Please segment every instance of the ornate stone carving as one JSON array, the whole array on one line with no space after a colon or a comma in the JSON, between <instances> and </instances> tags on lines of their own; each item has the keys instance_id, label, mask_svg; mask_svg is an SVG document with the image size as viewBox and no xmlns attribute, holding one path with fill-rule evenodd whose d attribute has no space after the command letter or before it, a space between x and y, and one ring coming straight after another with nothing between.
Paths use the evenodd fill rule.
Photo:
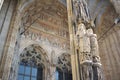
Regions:
<instances>
[{"instance_id":1,"label":"ornate stone carving","mask_svg":"<svg viewBox=\"0 0 120 80\"><path fill-rule=\"evenodd\" d=\"M90 42L88 33L86 31L85 25L82 23L78 25L78 29L77 34L79 42L78 45L79 43L80 57L81 61L80 59L81 63L87 61L87 60L90 61L91 60L90 56L91 58L90 49Z\"/></svg>"},{"instance_id":2,"label":"ornate stone carving","mask_svg":"<svg viewBox=\"0 0 120 80\"><path fill-rule=\"evenodd\" d=\"M78 26L78 28L77 35L76 35L78 40L79 52L80 61L81 69L80 67L81 71L82 72L80 72L83 79L84 80L93 80L95 79L92 79L96 77L97 76L93 74L97 74L98 77L96 78L99 80L103 80L103 78L101 66L100 60L98 47L98 43L96 34L94 34L92 29L90 29L86 30L86 28L84 24L85 23L80 23Z\"/></svg>"},{"instance_id":3,"label":"ornate stone carving","mask_svg":"<svg viewBox=\"0 0 120 80\"><path fill-rule=\"evenodd\" d=\"M85 65L81 65L81 70L82 80L93 80L93 73L91 65L87 65L83 64Z\"/></svg>"},{"instance_id":4,"label":"ornate stone carving","mask_svg":"<svg viewBox=\"0 0 120 80\"><path fill-rule=\"evenodd\" d=\"M78 37L79 47L79 56L80 58L79 57L80 61L81 68L80 66L81 72L80 73L83 79L84 80L92 80L93 76L92 69L92 62L91 55L90 51L91 51L90 45L90 41L89 34L87 31L85 26L84 23L80 23L78 26L77 37Z\"/></svg>"},{"instance_id":5,"label":"ornate stone carving","mask_svg":"<svg viewBox=\"0 0 120 80\"><path fill-rule=\"evenodd\" d=\"M93 33L93 30L92 29L88 29L87 31L90 38L90 42L91 52L93 58L93 62L100 62L99 52L98 48L99 50L98 46L97 35Z\"/></svg>"},{"instance_id":6,"label":"ornate stone carving","mask_svg":"<svg viewBox=\"0 0 120 80\"><path fill-rule=\"evenodd\" d=\"M59 57L58 58L58 62L57 67L63 71L66 72L71 72L71 62L70 55L68 54L63 54Z\"/></svg>"},{"instance_id":7,"label":"ornate stone carving","mask_svg":"<svg viewBox=\"0 0 120 80\"><path fill-rule=\"evenodd\" d=\"M74 3L74 8L77 19L78 20L82 21L85 22L83 21L89 22L90 18L89 11L88 13L88 8L86 0L82 0L78 1L80 0L75 0Z\"/></svg>"},{"instance_id":8,"label":"ornate stone carving","mask_svg":"<svg viewBox=\"0 0 120 80\"><path fill-rule=\"evenodd\" d=\"M37 50L36 47L32 46L29 47L24 49L23 53L20 55L20 61L24 62L25 63L31 63L31 62L36 64L32 64L38 66L42 66L42 67L46 66L45 54L44 56L42 52L42 51Z\"/></svg>"},{"instance_id":9,"label":"ornate stone carving","mask_svg":"<svg viewBox=\"0 0 120 80\"><path fill-rule=\"evenodd\" d=\"M69 44L68 39L63 38L63 40L61 37L57 36L55 36L51 34L41 31L36 31L36 32L31 30L30 28L29 30L25 32L22 36L22 38L27 39L28 39L39 42L46 43L44 44L49 45L56 48L67 50L69 50ZM53 41L53 39L54 39L54 40Z\"/></svg>"}]
</instances>

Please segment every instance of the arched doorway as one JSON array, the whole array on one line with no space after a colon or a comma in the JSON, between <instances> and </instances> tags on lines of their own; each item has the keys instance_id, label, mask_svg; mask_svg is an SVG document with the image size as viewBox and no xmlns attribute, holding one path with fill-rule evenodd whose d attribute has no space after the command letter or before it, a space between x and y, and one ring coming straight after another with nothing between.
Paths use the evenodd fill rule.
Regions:
<instances>
[{"instance_id":1,"label":"arched doorway","mask_svg":"<svg viewBox=\"0 0 120 80\"><path fill-rule=\"evenodd\" d=\"M46 70L47 61L45 52L43 52L42 48L39 48L41 47L34 45L32 45L24 49L21 55L20 56L20 60L19 64L18 75L17 80L45 80L46 71L45 68Z\"/></svg>"}]
</instances>

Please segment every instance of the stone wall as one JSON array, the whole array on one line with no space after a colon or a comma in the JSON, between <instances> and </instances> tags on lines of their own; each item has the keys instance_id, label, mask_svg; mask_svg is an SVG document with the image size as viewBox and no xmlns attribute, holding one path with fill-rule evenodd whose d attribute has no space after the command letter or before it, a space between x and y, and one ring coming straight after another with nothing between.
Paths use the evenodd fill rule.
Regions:
<instances>
[{"instance_id":1,"label":"stone wall","mask_svg":"<svg viewBox=\"0 0 120 80\"><path fill-rule=\"evenodd\" d=\"M110 0L111 2L114 6L114 8L115 8L117 13L120 14L120 0Z\"/></svg>"},{"instance_id":2,"label":"stone wall","mask_svg":"<svg viewBox=\"0 0 120 80\"><path fill-rule=\"evenodd\" d=\"M119 50L120 46L120 25L117 25L112 27L115 27L112 29L99 40L99 43L100 55L103 66L104 73L105 77L105 80L119 80L120 78L119 74L120 76L120 63L119 65L120 57L120 48Z\"/></svg>"},{"instance_id":3,"label":"stone wall","mask_svg":"<svg viewBox=\"0 0 120 80\"><path fill-rule=\"evenodd\" d=\"M6 54L6 51L8 50L4 50L8 48L7 44L6 46L7 42L6 44L7 40L8 34L10 27L12 17L15 9L16 1L14 0L4 0L4 2L0 11L0 77L1 79L2 75L5 63L6 59L7 52Z\"/></svg>"},{"instance_id":4,"label":"stone wall","mask_svg":"<svg viewBox=\"0 0 120 80\"><path fill-rule=\"evenodd\" d=\"M94 29L94 30L98 37L100 53L101 61L103 65L104 74L105 80L118 80L120 79L119 75L120 73L119 71L120 67L119 62L120 58L119 54L120 52L119 50L120 46L119 42L120 44L119 40L120 36L119 34L120 30L119 25L115 26L114 23L115 18L119 17L118 16L117 12L115 10L112 4L109 3L111 2L104 4L105 6L106 4L106 7L102 9L96 18L95 22L96 26Z\"/></svg>"},{"instance_id":5,"label":"stone wall","mask_svg":"<svg viewBox=\"0 0 120 80\"><path fill-rule=\"evenodd\" d=\"M11 16L12 18L14 7L13 9L14 5L13 6L14 2L11 0L5 0L5 1L2 8L0 12L0 20L1 18L0 23L0 60L1 58L2 54L1 56L3 48L5 43L8 31L11 19Z\"/></svg>"},{"instance_id":6,"label":"stone wall","mask_svg":"<svg viewBox=\"0 0 120 80\"><path fill-rule=\"evenodd\" d=\"M99 48L101 60L103 67L105 80L118 80L120 79L119 75L120 75L119 69L120 71L120 64L119 66L120 56L120 49L119 51L120 45L120 39L119 41L120 35L120 30L119 25L113 26L115 18L119 17L118 16L119 10L120 12L119 7L119 3L120 1L118 0L88 0L88 5L90 6L89 9L90 7L90 12L92 19L95 19L95 22L94 20L96 27L94 28L94 32L97 34L99 43ZM110 28L110 32L109 30Z\"/></svg>"}]
</instances>

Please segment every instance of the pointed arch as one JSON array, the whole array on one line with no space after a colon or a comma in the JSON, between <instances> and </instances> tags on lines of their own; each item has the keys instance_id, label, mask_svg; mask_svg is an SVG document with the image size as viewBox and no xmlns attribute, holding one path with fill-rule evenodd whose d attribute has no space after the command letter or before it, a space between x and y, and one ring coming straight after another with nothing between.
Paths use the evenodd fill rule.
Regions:
<instances>
[{"instance_id":1,"label":"pointed arch","mask_svg":"<svg viewBox=\"0 0 120 80\"><path fill-rule=\"evenodd\" d=\"M61 54L58 58L57 63L57 69L58 67L61 71L70 72L71 72L71 61L70 54L65 53Z\"/></svg>"},{"instance_id":2,"label":"pointed arch","mask_svg":"<svg viewBox=\"0 0 120 80\"><path fill-rule=\"evenodd\" d=\"M24 49L20 55L20 61L34 60L32 61L36 62L36 66L37 65L43 64L44 66L47 65L48 61L49 63L49 59L46 52L40 45L36 44L32 44L27 47L25 48ZM43 62L42 63L42 61L43 61Z\"/></svg>"}]
</instances>

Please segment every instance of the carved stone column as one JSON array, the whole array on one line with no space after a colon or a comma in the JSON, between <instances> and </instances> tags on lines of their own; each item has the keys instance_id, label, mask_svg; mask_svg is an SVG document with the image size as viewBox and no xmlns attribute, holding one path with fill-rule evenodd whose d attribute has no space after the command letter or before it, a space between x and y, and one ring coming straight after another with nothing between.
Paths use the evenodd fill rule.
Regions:
<instances>
[{"instance_id":1,"label":"carved stone column","mask_svg":"<svg viewBox=\"0 0 120 80\"><path fill-rule=\"evenodd\" d=\"M65 0L67 1L67 5L68 17L69 33L70 37L70 46L71 60L72 72L72 76L73 80L80 80L79 77L80 79L79 74L79 69L77 57L76 53L77 51L75 49L75 43L74 39L75 35L74 37L74 30L73 32L74 28L73 30L72 17L73 14L72 9L72 0Z\"/></svg>"},{"instance_id":2,"label":"carved stone column","mask_svg":"<svg viewBox=\"0 0 120 80\"><path fill-rule=\"evenodd\" d=\"M51 80L56 80L56 73L55 75L56 70L56 66L52 65L54 66L51 66L51 72L50 70L51 76Z\"/></svg>"},{"instance_id":3,"label":"carved stone column","mask_svg":"<svg viewBox=\"0 0 120 80\"><path fill-rule=\"evenodd\" d=\"M50 65L48 69L45 69L45 77L46 79L44 80L56 80L55 71L56 73L56 66L52 65Z\"/></svg>"}]
</instances>

